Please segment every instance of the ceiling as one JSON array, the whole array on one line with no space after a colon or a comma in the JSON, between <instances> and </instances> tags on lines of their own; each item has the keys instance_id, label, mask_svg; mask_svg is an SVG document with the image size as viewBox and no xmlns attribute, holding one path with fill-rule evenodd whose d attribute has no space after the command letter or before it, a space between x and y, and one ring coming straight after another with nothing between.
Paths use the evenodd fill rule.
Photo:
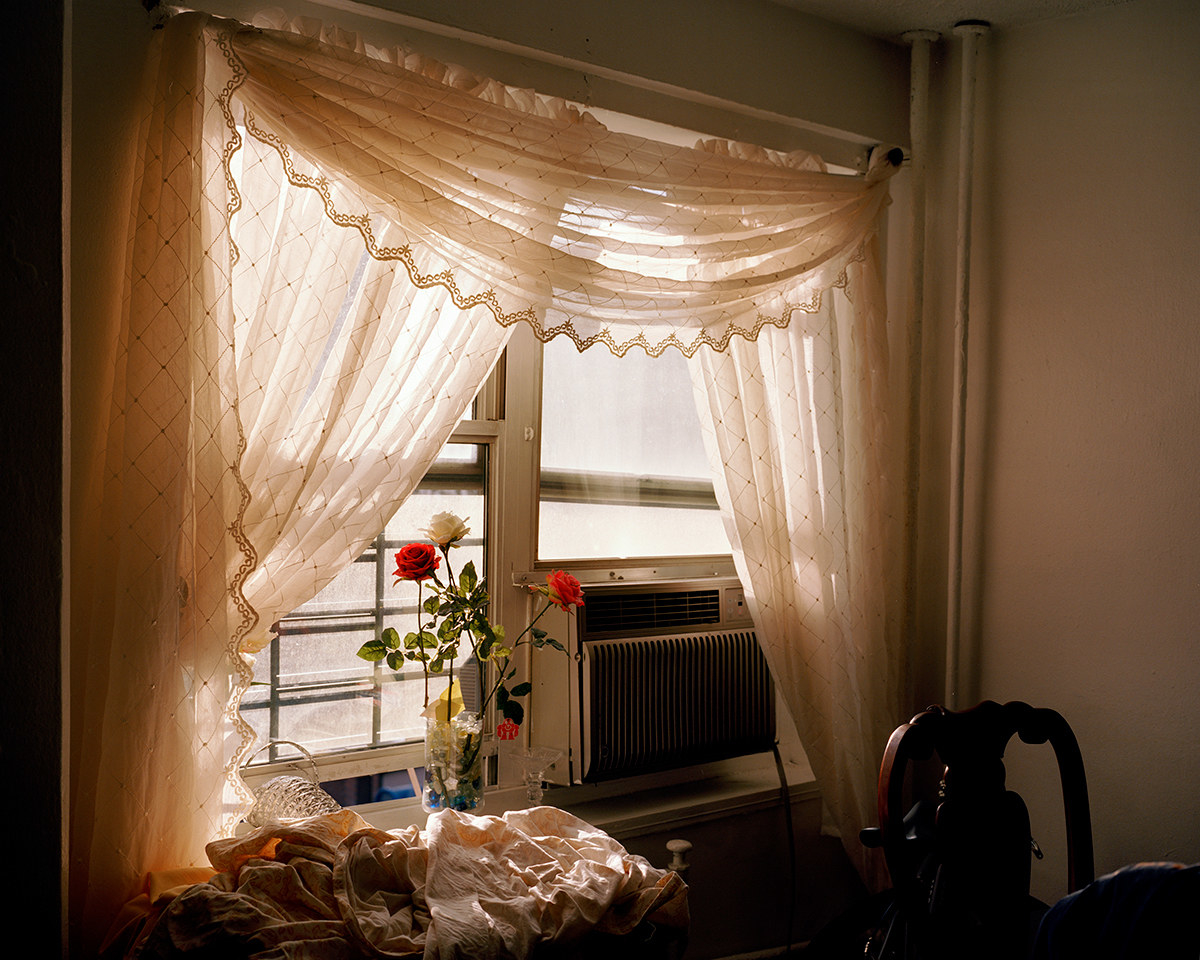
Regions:
<instances>
[{"instance_id":1,"label":"ceiling","mask_svg":"<svg viewBox=\"0 0 1200 960\"><path fill-rule=\"evenodd\" d=\"M1124 3L1130 0L774 0L772 1L870 35L893 39L910 30L927 29L948 35L955 23L965 20L983 20L997 27L1005 27L1066 16L1097 8Z\"/></svg>"}]
</instances>

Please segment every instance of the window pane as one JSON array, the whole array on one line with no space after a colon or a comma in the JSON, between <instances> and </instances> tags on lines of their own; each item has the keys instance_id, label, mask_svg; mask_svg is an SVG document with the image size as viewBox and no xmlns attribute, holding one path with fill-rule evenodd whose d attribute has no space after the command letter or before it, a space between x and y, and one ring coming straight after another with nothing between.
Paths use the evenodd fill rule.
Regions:
<instances>
[{"instance_id":1,"label":"window pane","mask_svg":"<svg viewBox=\"0 0 1200 960\"><path fill-rule=\"evenodd\" d=\"M424 736L424 719L420 716L423 706L423 681L419 670L404 672L397 682L383 684L382 691L381 735L384 740L392 742L402 742L418 740ZM441 688L439 684L435 691Z\"/></svg>"},{"instance_id":2,"label":"window pane","mask_svg":"<svg viewBox=\"0 0 1200 960\"><path fill-rule=\"evenodd\" d=\"M375 552L373 543L357 560L345 569L313 599L295 609L290 616L296 617L301 616L344 614L373 609L376 585Z\"/></svg>"},{"instance_id":3,"label":"window pane","mask_svg":"<svg viewBox=\"0 0 1200 960\"><path fill-rule=\"evenodd\" d=\"M333 655L338 651L354 652L375 636L374 615L360 617L308 619L286 618L280 621L280 637L288 640L280 644L278 654L278 681L283 686L310 688L315 685L358 680L370 681L373 670L371 664L355 656L349 658Z\"/></svg>"},{"instance_id":4,"label":"window pane","mask_svg":"<svg viewBox=\"0 0 1200 960\"><path fill-rule=\"evenodd\" d=\"M279 621L279 637L256 658L254 684L243 700L242 713L263 741L285 739L298 742L314 753L419 740L423 735L423 675L418 665L408 663L399 674L356 657L357 650L388 626L395 627L402 636L416 627L417 586L409 581L393 585L394 555L405 543L427 540L420 531L436 513L447 510L467 519L472 532L450 555L455 576L469 560L484 576L486 445L451 443L375 542L318 594ZM430 678L430 696L436 696L447 683L445 675ZM276 751L280 757L296 751L284 746ZM265 750L258 762L272 759ZM454 668L460 671L465 654Z\"/></svg>"},{"instance_id":5,"label":"window pane","mask_svg":"<svg viewBox=\"0 0 1200 960\"><path fill-rule=\"evenodd\" d=\"M620 359L598 347L581 353L564 337L546 343L543 356L543 399L538 557L542 560L620 557L682 556L729 553L730 548L712 490L710 474L691 391L691 381L684 357L671 349L657 359L633 351Z\"/></svg>"},{"instance_id":6,"label":"window pane","mask_svg":"<svg viewBox=\"0 0 1200 960\"><path fill-rule=\"evenodd\" d=\"M485 577L485 502L486 446L470 444L448 444L435 470L431 470L419 489L402 506L385 531L384 549L386 582L383 592L383 626L393 626L402 637L417 627L418 585L410 580L393 585L394 553L409 542L426 540L420 529L428 526L432 516L447 510L464 519L470 528L469 534L450 551L449 561L442 560L437 572L443 583L450 576L459 577L468 563L473 563L478 577ZM401 675L412 680L403 691L385 689L383 703L388 739L420 739L424 734L423 720L419 716L423 700L423 674L418 664L408 664ZM469 645L464 640L454 665L454 674L465 688L473 676L462 672L469 653ZM436 697L448 684L448 673L430 677L430 698ZM407 706L401 709L399 705L402 699ZM429 594L422 589L421 599Z\"/></svg>"},{"instance_id":7,"label":"window pane","mask_svg":"<svg viewBox=\"0 0 1200 960\"><path fill-rule=\"evenodd\" d=\"M285 700L286 708L281 711L279 737L301 743L313 754L361 746L370 743L372 725L373 699L359 691L328 691L325 696L337 698L314 700L304 697Z\"/></svg>"}]
</instances>

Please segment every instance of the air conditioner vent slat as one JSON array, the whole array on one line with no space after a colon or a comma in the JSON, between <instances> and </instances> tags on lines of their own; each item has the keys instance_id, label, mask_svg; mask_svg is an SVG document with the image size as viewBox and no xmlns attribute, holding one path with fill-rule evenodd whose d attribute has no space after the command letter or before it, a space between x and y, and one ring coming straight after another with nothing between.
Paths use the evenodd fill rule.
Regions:
<instances>
[{"instance_id":1,"label":"air conditioner vent slat","mask_svg":"<svg viewBox=\"0 0 1200 960\"><path fill-rule=\"evenodd\" d=\"M585 623L580 626L590 636L619 633L637 633L684 627L692 627L718 624L721 618L719 591L712 589L704 590L600 594L589 594L583 612Z\"/></svg>"}]
</instances>

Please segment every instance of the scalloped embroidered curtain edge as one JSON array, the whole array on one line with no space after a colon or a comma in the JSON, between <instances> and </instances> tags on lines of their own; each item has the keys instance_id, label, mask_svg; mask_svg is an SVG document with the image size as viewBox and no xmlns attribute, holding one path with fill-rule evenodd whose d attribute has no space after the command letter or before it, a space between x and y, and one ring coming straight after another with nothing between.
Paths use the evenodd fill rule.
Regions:
<instances>
[{"instance_id":1,"label":"scalloped embroidered curtain edge","mask_svg":"<svg viewBox=\"0 0 1200 960\"><path fill-rule=\"evenodd\" d=\"M263 644L271 620L312 596L368 543L423 474L504 347L512 323L527 322L541 339L567 335L579 346L705 357L822 313L830 292L874 261L873 242L887 197L885 162L861 179L824 174L814 160L715 142L687 150L612 132L570 105L396 51L367 53L343 35L264 30L187 13L162 30L139 150L119 337L87 498L91 504L73 539L77 594L72 667L88 677L73 744L71 916L92 944L147 870L201 860L206 841L231 829L249 798L235 771L251 740L235 709L250 676L247 654Z\"/></svg>"}]
</instances>

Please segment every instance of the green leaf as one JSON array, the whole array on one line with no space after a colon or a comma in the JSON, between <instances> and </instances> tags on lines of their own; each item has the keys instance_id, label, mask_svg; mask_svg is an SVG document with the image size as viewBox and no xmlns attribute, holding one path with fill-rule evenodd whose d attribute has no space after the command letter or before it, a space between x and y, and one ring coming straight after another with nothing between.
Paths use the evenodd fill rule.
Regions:
<instances>
[{"instance_id":1,"label":"green leaf","mask_svg":"<svg viewBox=\"0 0 1200 960\"><path fill-rule=\"evenodd\" d=\"M564 653L567 652L565 647L558 641L552 638L547 638L546 643L556 649Z\"/></svg>"},{"instance_id":2,"label":"green leaf","mask_svg":"<svg viewBox=\"0 0 1200 960\"><path fill-rule=\"evenodd\" d=\"M405 655L402 651L394 650L388 653L386 659L388 666L395 671L400 671L404 663Z\"/></svg>"},{"instance_id":3,"label":"green leaf","mask_svg":"<svg viewBox=\"0 0 1200 960\"><path fill-rule=\"evenodd\" d=\"M398 633L394 627L387 627L382 631L381 638L383 643L390 649L398 649L400 645L400 641Z\"/></svg>"},{"instance_id":4,"label":"green leaf","mask_svg":"<svg viewBox=\"0 0 1200 960\"><path fill-rule=\"evenodd\" d=\"M468 593L473 590L478 582L478 578L473 561L468 561L461 571L459 580L461 588L464 593Z\"/></svg>"},{"instance_id":5,"label":"green leaf","mask_svg":"<svg viewBox=\"0 0 1200 960\"><path fill-rule=\"evenodd\" d=\"M423 604L423 608L425 612L431 615L439 615L442 600L435 594L425 600Z\"/></svg>"},{"instance_id":6,"label":"green leaf","mask_svg":"<svg viewBox=\"0 0 1200 960\"><path fill-rule=\"evenodd\" d=\"M444 662L442 658L439 657L431 662L429 666L429 670L434 673L441 673L444 667Z\"/></svg>"},{"instance_id":7,"label":"green leaf","mask_svg":"<svg viewBox=\"0 0 1200 960\"><path fill-rule=\"evenodd\" d=\"M373 639L363 644L361 648L357 651L357 656L362 659L373 662L377 662L385 657L389 651L381 640Z\"/></svg>"},{"instance_id":8,"label":"green leaf","mask_svg":"<svg viewBox=\"0 0 1200 960\"><path fill-rule=\"evenodd\" d=\"M479 638L476 647L476 654L480 660L489 660L498 641L503 639L504 633L503 627L494 627L486 621L486 619L480 616L472 623L472 633Z\"/></svg>"},{"instance_id":9,"label":"green leaf","mask_svg":"<svg viewBox=\"0 0 1200 960\"><path fill-rule=\"evenodd\" d=\"M530 631L535 640L544 639L548 635L546 630L536 627L531 627Z\"/></svg>"},{"instance_id":10,"label":"green leaf","mask_svg":"<svg viewBox=\"0 0 1200 960\"><path fill-rule=\"evenodd\" d=\"M498 707L503 708L510 698L509 690L501 682L496 689L496 702Z\"/></svg>"},{"instance_id":11,"label":"green leaf","mask_svg":"<svg viewBox=\"0 0 1200 960\"><path fill-rule=\"evenodd\" d=\"M524 716L524 708L518 701L509 699L501 708L504 716L519 726L523 722Z\"/></svg>"},{"instance_id":12,"label":"green leaf","mask_svg":"<svg viewBox=\"0 0 1200 960\"><path fill-rule=\"evenodd\" d=\"M428 631L422 631L420 638L421 646L430 649L435 649L439 646L437 636Z\"/></svg>"},{"instance_id":13,"label":"green leaf","mask_svg":"<svg viewBox=\"0 0 1200 960\"><path fill-rule=\"evenodd\" d=\"M420 646L420 636L414 632L409 632L405 637L403 643L405 649L414 649Z\"/></svg>"},{"instance_id":14,"label":"green leaf","mask_svg":"<svg viewBox=\"0 0 1200 960\"><path fill-rule=\"evenodd\" d=\"M526 681L514 686L511 691L511 696L516 697L520 697L528 695L531 692L532 686L530 682Z\"/></svg>"}]
</instances>

